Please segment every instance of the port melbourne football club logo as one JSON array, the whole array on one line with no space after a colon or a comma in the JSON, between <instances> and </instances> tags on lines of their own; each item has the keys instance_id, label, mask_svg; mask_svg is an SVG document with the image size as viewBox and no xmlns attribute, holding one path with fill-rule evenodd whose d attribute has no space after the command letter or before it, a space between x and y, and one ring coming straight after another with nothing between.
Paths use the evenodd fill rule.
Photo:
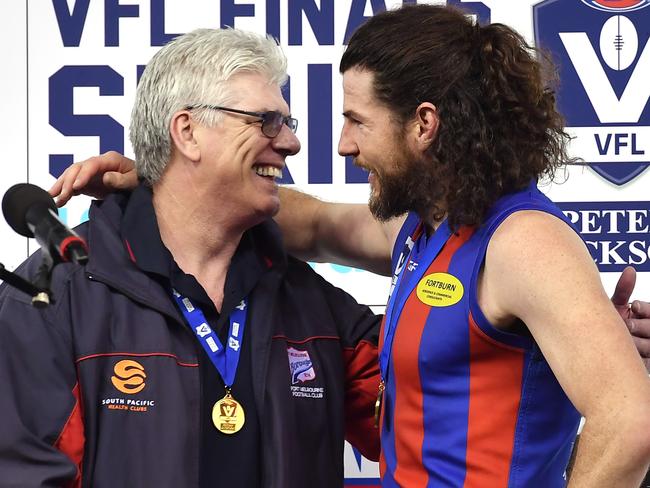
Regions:
<instances>
[{"instance_id":1,"label":"port melbourne football club logo","mask_svg":"<svg viewBox=\"0 0 650 488\"><path fill-rule=\"evenodd\" d=\"M572 141L572 154L582 158L600 175L614 184L623 185L642 173L650 164L650 45L650 0L547 0L534 5L533 12L536 45L550 52L559 67L560 83L557 99L559 107L566 119L567 132L576 138Z\"/></svg>"},{"instance_id":2,"label":"port melbourne football club logo","mask_svg":"<svg viewBox=\"0 0 650 488\"><path fill-rule=\"evenodd\" d=\"M299 382L303 383L304 382L314 380L316 377L312 362L308 352L299 350L290 347L287 349L290 368L292 386Z\"/></svg>"}]
</instances>

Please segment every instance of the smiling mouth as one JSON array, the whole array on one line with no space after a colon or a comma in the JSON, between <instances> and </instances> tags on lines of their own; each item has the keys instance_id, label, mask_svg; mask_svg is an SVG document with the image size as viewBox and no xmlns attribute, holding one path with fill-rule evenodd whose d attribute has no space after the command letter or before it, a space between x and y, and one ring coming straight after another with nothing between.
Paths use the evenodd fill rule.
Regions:
<instances>
[{"instance_id":1,"label":"smiling mouth","mask_svg":"<svg viewBox=\"0 0 650 488\"><path fill-rule=\"evenodd\" d=\"M255 165L253 168L257 175L265 177L276 178L282 178L283 174L282 169L274 166L266 165Z\"/></svg>"}]
</instances>

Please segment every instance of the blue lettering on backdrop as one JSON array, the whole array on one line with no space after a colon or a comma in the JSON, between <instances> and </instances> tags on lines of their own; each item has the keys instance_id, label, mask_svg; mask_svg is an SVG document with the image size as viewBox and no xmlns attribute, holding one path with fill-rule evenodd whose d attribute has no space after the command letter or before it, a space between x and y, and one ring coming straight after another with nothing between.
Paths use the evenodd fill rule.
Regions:
<instances>
[{"instance_id":1,"label":"blue lettering on backdrop","mask_svg":"<svg viewBox=\"0 0 650 488\"><path fill-rule=\"evenodd\" d=\"M319 45L334 45L334 1L321 1L321 7L319 10L313 0L295 0L288 3L288 7L289 45L300 45L303 43L302 30L302 24L303 12L312 29L315 37Z\"/></svg>"},{"instance_id":2,"label":"blue lettering on backdrop","mask_svg":"<svg viewBox=\"0 0 650 488\"><path fill-rule=\"evenodd\" d=\"M111 149L122 151L124 146L124 127L108 115L74 115L73 110L73 89L77 86L98 86L102 95L123 95L123 77L107 66L66 66L50 78L50 124L66 136L100 136L100 152ZM301 122L308 134L308 184L329 184L333 183L332 84L332 66L328 64L308 64L308 120ZM303 18L307 20L319 45L334 45L334 0L321 0L319 9L316 0L295 0L288 3L288 45L300 45L303 41ZM64 46L79 46L89 7L89 0L75 0L71 13L66 0L52 0ZM105 0L105 46L119 46L120 18L140 16L139 5L122 5L119 0ZM180 34L165 32L165 0L150 0L151 12L151 46L162 46ZM222 26L234 25L236 17L253 17L257 11L253 3L234 3L238 0L219 0ZM280 13L281 0L266 0L266 29L269 34L280 40ZM364 15L368 0L352 0L346 26L345 43L355 28L367 19ZM355 166L352 157L345 157L345 183L367 183L367 172ZM50 172L56 177L73 161L73 154L50 154ZM385 0L369 0L373 15L386 9ZM295 183L287 167L280 183L289 184ZM137 64L136 73L138 83L145 66ZM282 92L289 104L289 82ZM402 4L417 3L416 0L404 0Z\"/></svg>"},{"instance_id":3,"label":"blue lettering on backdrop","mask_svg":"<svg viewBox=\"0 0 650 488\"><path fill-rule=\"evenodd\" d=\"M368 183L368 171L354 165L354 158L351 156L345 156L345 182L349 184L354 183Z\"/></svg>"},{"instance_id":4,"label":"blue lettering on backdrop","mask_svg":"<svg viewBox=\"0 0 650 488\"><path fill-rule=\"evenodd\" d=\"M332 64L309 64L308 70L308 183L332 183Z\"/></svg>"},{"instance_id":5,"label":"blue lettering on backdrop","mask_svg":"<svg viewBox=\"0 0 650 488\"><path fill-rule=\"evenodd\" d=\"M368 0L353 0L350 9L344 37L344 44L347 45L350 38L356 29L369 18L363 14ZM384 0L371 0L371 4L373 15L386 10L386 6ZM402 2L405 3L412 3L410 2Z\"/></svg>"},{"instance_id":6,"label":"blue lettering on backdrop","mask_svg":"<svg viewBox=\"0 0 650 488\"><path fill-rule=\"evenodd\" d=\"M53 5L62 41L65 47L79 47L88 11L90 0L76 0L71 13L66 0L52 0Z\"/></svg>"},{"instance_id":7,"label":"blue lettering on backdrop","mask_svg":"<svg viewBox=\"0 0 650 488\"><path fill-rule=\"evenodd\" d=\"M646 150L638 148L636 133L607 133L603 142L601 139L600 134L596 133L594 136L597 149L600 155L607 155L609 153L609 148L612 141L612 135L613 137L613 146L615 155L619 155L624 152L620 149L630 146L631 151L630 155L644 155ZM630 138L630 142L628 145L628 136Z\"/></svg>"},{"instance_id":8,"label":"blue lettering on backdrop","mask_svg":"<svg viewBox=\"0 0 650 488\"><path fill-rule=\"evenodd\" d=\"M636 201L634 202L576 202L558 203L558 205L580 233L596 264L601 272L621 272L627 265L632 265L639 271L650 271L650 202Z\"/></svg>"},{"instance_id":9,"label":"blue lettering on backdrop","mask_svg":"<svg viewBox=\"0 0 650 488\"><path fill-rule=\"evenodd\" d=\"M150 0L151 12L151 23L150 28L151 42L151 46L162 46L181 34L170 34L165 32L165 0Z\"/></svg>"},{"instance_id":10,"label":"blue lettering on backdrop","mask_svg":"<svg viewBox=\"0 0 650 488\"><path fill-rule=\"evenodd\" d=\"M234 27L235 25L235 17L255 17L255 5L251 4L236 4L234 0L220 0L220 12L221 14L220 27L223 28L227 26Z\"/></svg>"},{"instance_id":11,"label":"blue lettering on backdrop","mask_svg":"<svg viewBox=\"0 0 650 488\"><path fill-rule=\"evenodd\" d=\"M480 24L485 26L491 22L491 12L489 7L482 2L476 1L477 2L462 0L448 0L447 3L448 5L452 5L471 14L476 15Z\"/></svg>"},{"instance_id":12,"label":"blue lettering on backdrop","mask_svg":"<svg viewBox=\"0 0 650 488\"><path fill-rule=\"evenodd\" d=\"M120 18L133 17L139 17L139 5L121 5L118 0L105 0L105 45L109 47L119 46L119 26Z\"/></svg>"},{"instance_id":13,"label":"blue lettering on backdrop","mask_svg":"<svg viewBox=\"0 0 650 488\"><path fill-rule=\"evenodd\" d=\"M291 110L291 79L289 76L286 83L281 89L282 95ZM283 177L279 181L280 184L295 184L287 165L283 170Z\"/></svg>"},{"instance_id":14,"label":"blue lettering on backdrop","mask_svg":"<svg viewBox=\"0 0 650 488\"><path fill-rule=\"evenodd\" d=\"M140 80L145 68L146 68L146 65L137 65L136 68L136 83L139 84Z\"/></svg>"},{"instance_id":15,"label":"blue lettering on backdrop","mask_svg":"<svg viewBox=\"0 0 650 488\"><path fill-rule=\"evenodd\" d=\"M280 28L280 0L266 0L266 30L267 34L271 36L280 42L281 41Z\"/></svg>"},{"instance_id":16,"label":"blue lettering on backdrop","mask_svg":"<svg viewBox=\"0 0 650 488\"><path fill-rule=\"evenodd\" d=\"M49 123L62 134L66 136L98 136L100 140L100 152L114 150L123 153L124 147L124 127L108 115L81 115L73 113L73 93L75 87L99 87L100 96L122 96L124 92L124 81L121 75L108 66L64 66L49 78ZM50 155L50 172L54 177L58 177L67 165L72 164L73 155Z\"/></svg>"}]
</instances>

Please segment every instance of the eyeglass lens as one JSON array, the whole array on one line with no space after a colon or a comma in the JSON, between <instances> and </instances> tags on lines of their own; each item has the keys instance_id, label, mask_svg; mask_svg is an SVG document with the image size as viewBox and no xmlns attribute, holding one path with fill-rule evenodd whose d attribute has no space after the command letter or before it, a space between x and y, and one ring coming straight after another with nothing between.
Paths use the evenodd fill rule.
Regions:
<instances>
[{"instance_id":1,"label":"eyeglass lens","mask_svg":"<svg viewBox=\"0 0 650 488\"><path fill-rule=\"evenodd\" d=\"M263 116L262 130L265 135L269 137L274 137L278 135L284 123L295 133L297 123L296 125L295 119L289 118L285 118L280 112L274 111L265 112L264 118Z\"/></svg>"}]
</instances>

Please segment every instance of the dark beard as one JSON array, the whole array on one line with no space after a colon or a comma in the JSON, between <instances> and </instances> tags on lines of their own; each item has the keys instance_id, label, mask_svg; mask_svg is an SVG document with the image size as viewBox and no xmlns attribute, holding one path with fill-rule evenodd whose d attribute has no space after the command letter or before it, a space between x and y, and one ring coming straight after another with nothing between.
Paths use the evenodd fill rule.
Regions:
<instances>
[{"instance_id":1,"label":"dark beard","mask_svg":"<svg viewBox=\"0 0 650 488\"><path fill-rule=\"evenodd\" d=\"M410 211L414 211L422 218L426 220L441 211L435 204L441 201L443 190L433 174L433 165L429 162L418 160L404 165L398 173L388 176L376 176L379 187L379 192L377 196L371 195L369 202L370 211L376 219L383 222L402 215Z\"/></svg>"}]
</instances>

